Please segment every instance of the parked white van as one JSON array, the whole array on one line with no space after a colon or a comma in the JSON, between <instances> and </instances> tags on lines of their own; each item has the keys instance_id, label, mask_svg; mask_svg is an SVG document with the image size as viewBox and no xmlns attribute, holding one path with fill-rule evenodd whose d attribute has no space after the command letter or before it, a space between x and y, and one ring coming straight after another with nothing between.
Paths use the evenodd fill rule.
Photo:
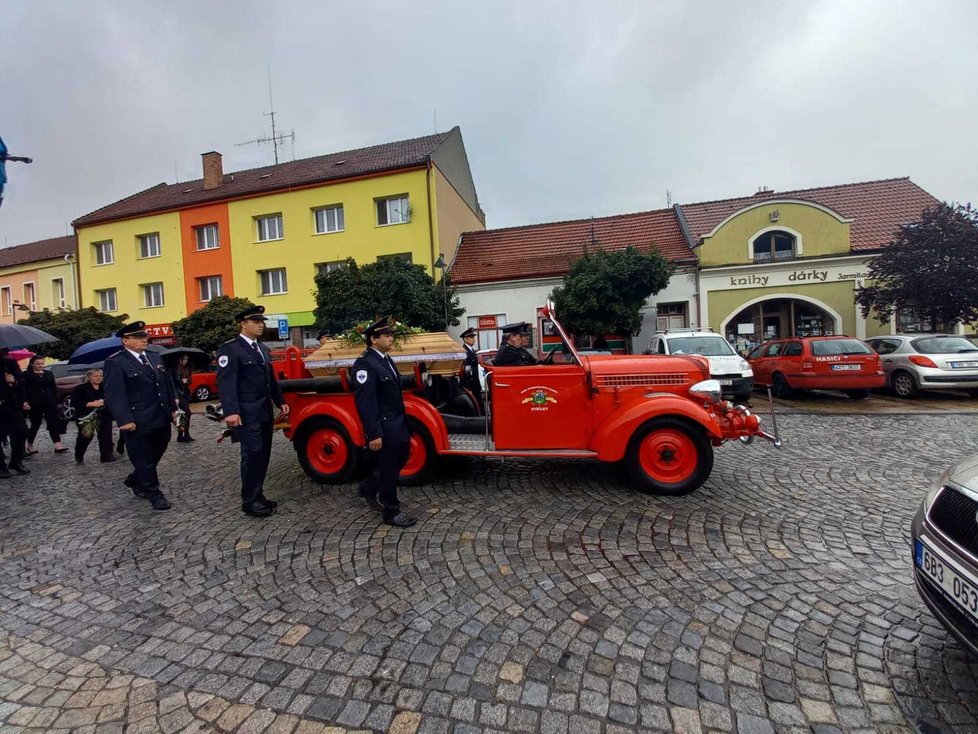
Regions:
<instances>
[{"instance_id":1,"label":"parked white van","mask_svg":"<svg viewBox=\"0 0 978 734\"><path fill-rule=\"evenodd\" d=\"M672 355L693 354L706 357L710 363L711 377L719 381L725 395L731 396L738 401L747 400L751 395L753 388L753 373L747 361L736 352L726 339L712 331L688 329L677 329L654 333L646 353Z\"/></svg>"}]
</instances>

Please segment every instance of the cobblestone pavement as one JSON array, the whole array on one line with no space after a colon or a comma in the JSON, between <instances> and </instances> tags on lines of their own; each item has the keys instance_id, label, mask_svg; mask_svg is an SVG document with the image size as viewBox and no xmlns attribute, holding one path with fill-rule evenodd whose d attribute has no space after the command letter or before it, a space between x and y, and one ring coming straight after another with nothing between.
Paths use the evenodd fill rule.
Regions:
<instances>
[{"instance_id":1,"label":"cobblestone pavement","mask_svg":"<svg viewBox=\"0 0 978 734\"><path fill-rule=\"evenodd\" d=\"M303 476L288 442L277 435L268 494L281 502L276 516L264 521L242 516L237 498L237 446L215 443L217 426L197 420L197 443L171 446L161 469L173 510L157 513L121 486L128 464L76 466L43 444L30 476L0 483L0 731L162 732L191 731L284 732L608 732L973 732L978 730L978 668L931 618L911 587L908 524L924 490L945 466L978 448L978 415L794 415L781 420L787 444L781 452L768 445L721 447L712 479L693 496L653 498L632 491L613 469L596 463L475 460L453 465L427 486L403 492L422 522L407 531L387 529L357 500L354 486L318 487Z\"/></svg>"}]
</instances>

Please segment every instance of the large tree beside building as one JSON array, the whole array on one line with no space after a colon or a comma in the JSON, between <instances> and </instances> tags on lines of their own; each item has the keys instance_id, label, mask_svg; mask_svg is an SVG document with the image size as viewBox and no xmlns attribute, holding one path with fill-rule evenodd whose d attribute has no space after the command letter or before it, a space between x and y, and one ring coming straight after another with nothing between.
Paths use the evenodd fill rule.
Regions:
<instances>
[{"instance_id":1,"label":"large tree beside building","mask_svg":"<svg viewBox=\"0 0 978 734\"><path fill-rule=\"evenodd\" d=\"M240 326L233 317L238 313L254 304L250 299L225 296L213 297L204 307L183 318L173 322L172 327L177 343L183 346L199 348L208 353L215 353L220 344L235 337L240 331Z\"/></svg>"},{"instance_id":2,"label":"large tree beside building","mask_svg":"<svg viewBox=\"0 0 978 734\"><path fill-rule=\"evenodd\" d=\"M610 334L631 335L637 333L642 325L641 309L649 298L667 286L674 268L659 252L643 252L633 246L618 251L586 253L573 263L562 284L552 292L557 314L564 326L573 333L597 335Z\"/></svg>"},{"instance_id":3,"label":"large tree beside building","mask_svg":"<svg viewBox=\"0 0 978 734\"><path fill-rule=\"evenodd\" d=\"M929 322L932 331L949 330L959 323L978 321L978 211L970 206L941 203L924 211L918 222L902 225L896 238L867 267L867 285L857 289L855 300L866 318L872 312L880 322L889 321L897 311L913 312L922 322Z\"/></svg>"},{"instance_id":4,"label":"large tree beside building","mask_svg":"<svg viewBox=\"0 0 978 734\"><path fill-rule=\"evenodd\" d=\"M40 329L58 338L60 341L32 347L32 350L46 356L65 361L77 347L90 341L110 336L127 322L129 314L112 315L99 311L93 307L78 309L59 309L54 311L47 309L31 313L29 317L18 322Z\"/></svg>"},{"instance_id":5,"label":"large tree beside building","mask_svg":"<svg viewBox=\"0 0 978 734\"><path fill-rule=\"evenodd\" d=\"M396 257L361 266L349 258L344 266L316 275L316 307L315 316L318 327L334 333L340 333L363 321L389 315L404 323L430 331L443 331L450 325L457 325L464 310L459 304L459 299L449 280L436 282L422 266L411 264Z\"/></svg>"}]
</instances>

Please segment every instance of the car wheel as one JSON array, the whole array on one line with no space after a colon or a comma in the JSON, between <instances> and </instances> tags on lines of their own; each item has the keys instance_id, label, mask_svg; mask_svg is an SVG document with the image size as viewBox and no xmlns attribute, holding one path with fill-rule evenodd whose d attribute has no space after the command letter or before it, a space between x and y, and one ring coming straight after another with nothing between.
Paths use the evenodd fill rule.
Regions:
<instances>
[{"instance_id":1,"label":"car wheel","mask_svg":"<svg viewBox=\"0 0 978 734\"><path fill-rule=\"evenodd\" d=\"M308 476L318 483L341 483L347 480L356 469L359 459L359 452L352 442L346 430L335 419L319 416L305 421L297 430L294 444L300 464Z\"/></svg>"},{"instance_id":2,"label":"car wheel","mask_svg":"<svg viewBox=\"0 0 978 734\"><path fill-rule=\"evenodd\" d=\"M209 388L205 385L201 385L195 389L194 394L196 400L201 402L206 401L210 398L211 394Z\"/></svg>"},{"instance_id":3,"label":"car wheel","mask_svg":"<svg viewBox=\"0 0 978 734\"><path fill-rule=\"evenodd\" d=\"M76 410L72 403L71 395L66 395L60 402L58 407L59 417L66 422L72 422L75 418Z\"/></svg>"},{"instance_id":4,"label":"car wheel","mask_svg":"<svg viewBox=\"0 0 978 734\"><path fill-rule=\"evenodd\" d=\"M783 374L778 372L773 374L772 381L772 391L775 397L786 399L792 397L794 393L787 380Z\"/></svg>"},{"instance_id":5,"label":"car wheel","mask_svg":"<svg viewBox=\"0 0 978 734\"><path fill-rule=\"evenodd\" d=\"M862 389L857 389L849 390L845 391L848 396L852 399L856 400L867 399L870 395L870 391L867 387Z\"/></svg>"},{"instance_id":6,"label":"car wheel","mask_svg":"<svg viewBox=\"0 0 978 734\"><path fill-rule=\"evenodd\" d=\"M903 370L899 370L892 375L891 382L891 386L895 394L900 398L909 399L915 397L918 392L915 380L911 374Z\"/></svg>"},{"instance_id":7,"label":"car wheel","mask_svg":"<svg viewBox=\"0 0 978 734\"><path fill-rule=\"evenodd\" d=\"M407 462L400 472L398 483L407 486L416 486L424 483L434 471L438 458L433 441L429 433L420 422L413 418L409 418L410 438L410 451Z\"/></svg>"},{"instance_id":8,"label":"car wheel","mask_svg":"<svg viewBox=\"0 0 978 734\"><path fill-rule=\"evenodd\" d=\"M713 447L701 428L678 418L659 418L643 424L630 440L625 459L625 467L631 479L641 492L657 495L682 495L690 493L702 485L710 475L713 465Z\"/></svg>"}]
</instances>

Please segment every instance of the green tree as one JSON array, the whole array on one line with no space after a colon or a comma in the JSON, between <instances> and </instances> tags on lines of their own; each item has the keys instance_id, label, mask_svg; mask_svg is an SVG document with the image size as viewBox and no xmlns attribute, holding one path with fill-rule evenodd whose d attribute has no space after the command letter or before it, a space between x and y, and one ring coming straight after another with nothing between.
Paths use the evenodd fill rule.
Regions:
<instances>
[{"instance_id":1,"label":"green tree","mask_svg":"<svg viewBox=\"0 0 978 734\"><path fill-rule=\"evenodd\" d=\"M47 309L29 314L29 318L19 320L19 323L38 328L58 338L60 341L37 346L32 348L41 354L56 359L66 360L77 347L90 341L110 336L128 322L128 314L113 316L97 310L93 306L76 310L64 309L53 311Z\"/></svg>"},{"instance_id":2,"label":"green tree","mask_svg":"<svg viewBox=\"0 0 978 734\"><path fill-rule=\"evenodd\" d=\"M315 316L317 325L334 333L341 332L362 321L388 315L404 323L430 331L443 331L450 325L457 325L464 310L459 304L459 299L448 277L442 282L436 282L421 265L414 265L399 259L382 260L361 267L351 258L346 261L346 266L316 276L316 304Z\"/></svg>"},{"instance_id":3,"label":"green tree","mask_svg":"<svg viewBox=\"0 0 978 734\"><path fill-rule=\"evenodd\" d=\"M240 332L240 327L233 317L246 308L255 305L249 299L224 296L211 298L207 305L184 318L171 323L178 345L198 348L210 354L215 352L220 344L233 338Z\"/></svg>"},{"instance_id":4,"label":"green tree","mask_svg":"<svg viewBox=\"0 0 978 734\"><path fill-rule=\"evenodd\" d=\"M855 299L865 318L873 311L880 322L889 321L897 310L911 311L930 323L932 332L952 329L957 323L978 321L978 210L968 206L940 203L923 212L919 221L901 226L896 238L867 266L867 286L857 289Z\"/></svg>"},{"instance_id":5,"label":"green tree","mask_svg":"<svg viewBox=\"0 0 978 734\"><path fill-rule=\"evenodd\" d=\"M554 289L552 296L560 322L573 333L598 335L609 334L632 335L641 327L641 310L649 297L666 287L674 269L658 251L643 252L632 246L619 251L586 253L572 264L561 285Z\"/></svg>"}]
</instances>

